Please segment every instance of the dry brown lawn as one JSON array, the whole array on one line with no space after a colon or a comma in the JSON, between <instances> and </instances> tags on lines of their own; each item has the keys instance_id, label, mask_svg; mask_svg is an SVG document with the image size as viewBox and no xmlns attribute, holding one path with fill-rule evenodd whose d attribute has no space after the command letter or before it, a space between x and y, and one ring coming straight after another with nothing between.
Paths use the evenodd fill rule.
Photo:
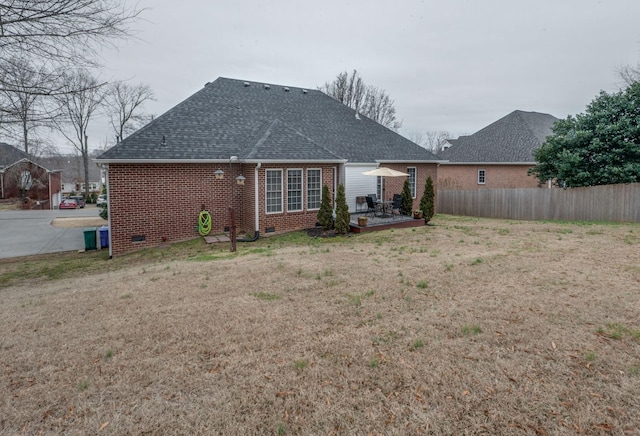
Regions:
<instances>
[{"instance_id":1,"label":"dry brown lawn","mask_svg":"<svg viewBox=\"0 0 640 436\"><path fill-rule=\"evenodd\" d=\"M108 224L108 221L103 219L99 217L62 217L60 218L55 218L51 223L52 227L65 228L75 228L92 226L95 227L106 225Z\"/></svg>"},{"instance_id":2,"label":"dry brown lawn","mask_svg":"<svg viewBox=\"0 0 640 436\"><path fill-rule=\"evenodd\" d=\"M156 260L113 268L108 272L49 281L39 280L17 281L0 289L0 433L5 434L265 434L269 435L328 434L640 434L640 226L517 222L437 216L433 226L329 239L273 238L240 245L237 255L227 254L227 247L203 246L191 260Z\"/></svg>"}]
</instances>

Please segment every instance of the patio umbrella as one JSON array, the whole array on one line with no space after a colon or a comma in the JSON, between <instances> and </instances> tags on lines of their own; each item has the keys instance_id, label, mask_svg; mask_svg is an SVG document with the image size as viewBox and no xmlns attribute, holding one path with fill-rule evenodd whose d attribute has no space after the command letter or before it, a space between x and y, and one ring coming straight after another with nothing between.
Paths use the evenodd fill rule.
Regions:
<instances>
[{"instance_id":1,"label":"patio umbrella","mask_svg":"<svg viewBox=\"0 0 640 436\"><path fill-rule=\"evenodd\" d=\"M384 181L384 177L397 177L408 176L409 174L386 167L380 167L373 170L367 171L362 173L363 175L378 176L382 177L382 183L383 199L384 197L384 190L385 186Z\"/></svg>"},{"instance_id":2,"label":"patio umbrella","mask_svg":"<svg viewBox=\"0 0 640 436\"><path fill-rule=\"evenodd\" d=\"M387 177L393 177L408 176L409 174L386 167L379 167L379 168L361 173L364 175L378 176Z\"/></svg>"}]
</instances>

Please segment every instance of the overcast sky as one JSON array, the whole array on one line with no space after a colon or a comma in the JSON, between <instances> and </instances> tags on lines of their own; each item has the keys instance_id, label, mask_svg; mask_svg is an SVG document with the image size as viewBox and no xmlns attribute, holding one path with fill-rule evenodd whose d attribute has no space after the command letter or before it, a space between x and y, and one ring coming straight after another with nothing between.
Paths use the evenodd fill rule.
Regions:
<instances>
[{"instance_id":1,"label":"overcast sky","mask_svg":"<svg viewBox=\"0 0 640 436\"><path fill-rule=\"evenodd\" d=\"M197 91L207 82L223 77L313 89L335 78L338 73L357 69L366 83L383 89L394 99L398 118L404 123L399 133L407 136L414 132L445 130L455 136L474 132L516 109L549 113L559 118L582 112L600 90L615 91L621 87L615 69L623 65L640 63L640 0L538 0L531 2L504 0L397 0L393 1L337 0L309 1L297 0L138 0L138 7L145 8L141 20L134 24L137 38L118 43L118 49L105 50L102 80L127 79L132 83L145 83L154 90L157 100L146 105L146 112L160 115ZM103 143L113 138L105 120L95 120L91 141Z\"/></svg>"}]
</instances>

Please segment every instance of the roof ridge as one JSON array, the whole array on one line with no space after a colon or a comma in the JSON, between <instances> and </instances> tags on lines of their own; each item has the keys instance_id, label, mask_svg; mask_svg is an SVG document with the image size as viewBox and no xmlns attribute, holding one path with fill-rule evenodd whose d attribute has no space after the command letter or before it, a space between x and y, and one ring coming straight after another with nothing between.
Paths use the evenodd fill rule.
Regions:
<instances>
[{"instance_id":1,"label":"roof ridge","mask_svg":"<svg viewBox=\"0 0 640 436\"><path fill-rule=\"evenodd\" d=\"M258 148L265 143L272 133L273 129L276 125L280 125L284 128L303 138L316 146L326 152L338 159L342 158L335 153L298 130L294 128L278 118L274 118L271 122L265 121L269 124L265 131L255 143L251 147L251 151L245 155L247 159L253 158L254 154L258 152Z\"/></svg>"}]
</instances>

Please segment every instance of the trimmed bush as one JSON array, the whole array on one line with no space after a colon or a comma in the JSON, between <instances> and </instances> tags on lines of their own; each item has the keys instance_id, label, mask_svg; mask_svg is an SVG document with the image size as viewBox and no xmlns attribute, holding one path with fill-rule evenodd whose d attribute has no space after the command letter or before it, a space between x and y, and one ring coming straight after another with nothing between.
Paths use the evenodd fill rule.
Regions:
<instances>
[{"instance_id":1,"label":"trimmed bush","mask_svg":"<svg viewBox=\"0 0 640 436\"><path fill-rule=\"evenodd\" d=\"M325 184L323 184L321 205L318 214L317 218L319 223L325 230L329 230L334 228L333 210L331 204L331 199L328 186Z\"/></svg>"},{"instance_id":2,"label":"trimmed bush","mask_svg":"<svg viewBox=\"0 0 640 436\"><path fill-rule=\"evenodd\" d=\"M435 212L435 196L433 182L431 176L428 176L427 181L426 179L423 195L420 202L420 209L423 213L423 217L425 221L425 224L428 223L433 216Z\"/></svg>"},{"instance_id":3,"label":"trimmed bush","mask_svg":"<svg viewBox=\"0 0 640 436\"><path fill-rule=\"evenodd\" d=\"M336 211L335 230L337 234L344 234L348 233L349 229L350 216L346 199L345 192L343 184L339 184L337 193L336 198Z\"/></svg>"}]
</instances>

